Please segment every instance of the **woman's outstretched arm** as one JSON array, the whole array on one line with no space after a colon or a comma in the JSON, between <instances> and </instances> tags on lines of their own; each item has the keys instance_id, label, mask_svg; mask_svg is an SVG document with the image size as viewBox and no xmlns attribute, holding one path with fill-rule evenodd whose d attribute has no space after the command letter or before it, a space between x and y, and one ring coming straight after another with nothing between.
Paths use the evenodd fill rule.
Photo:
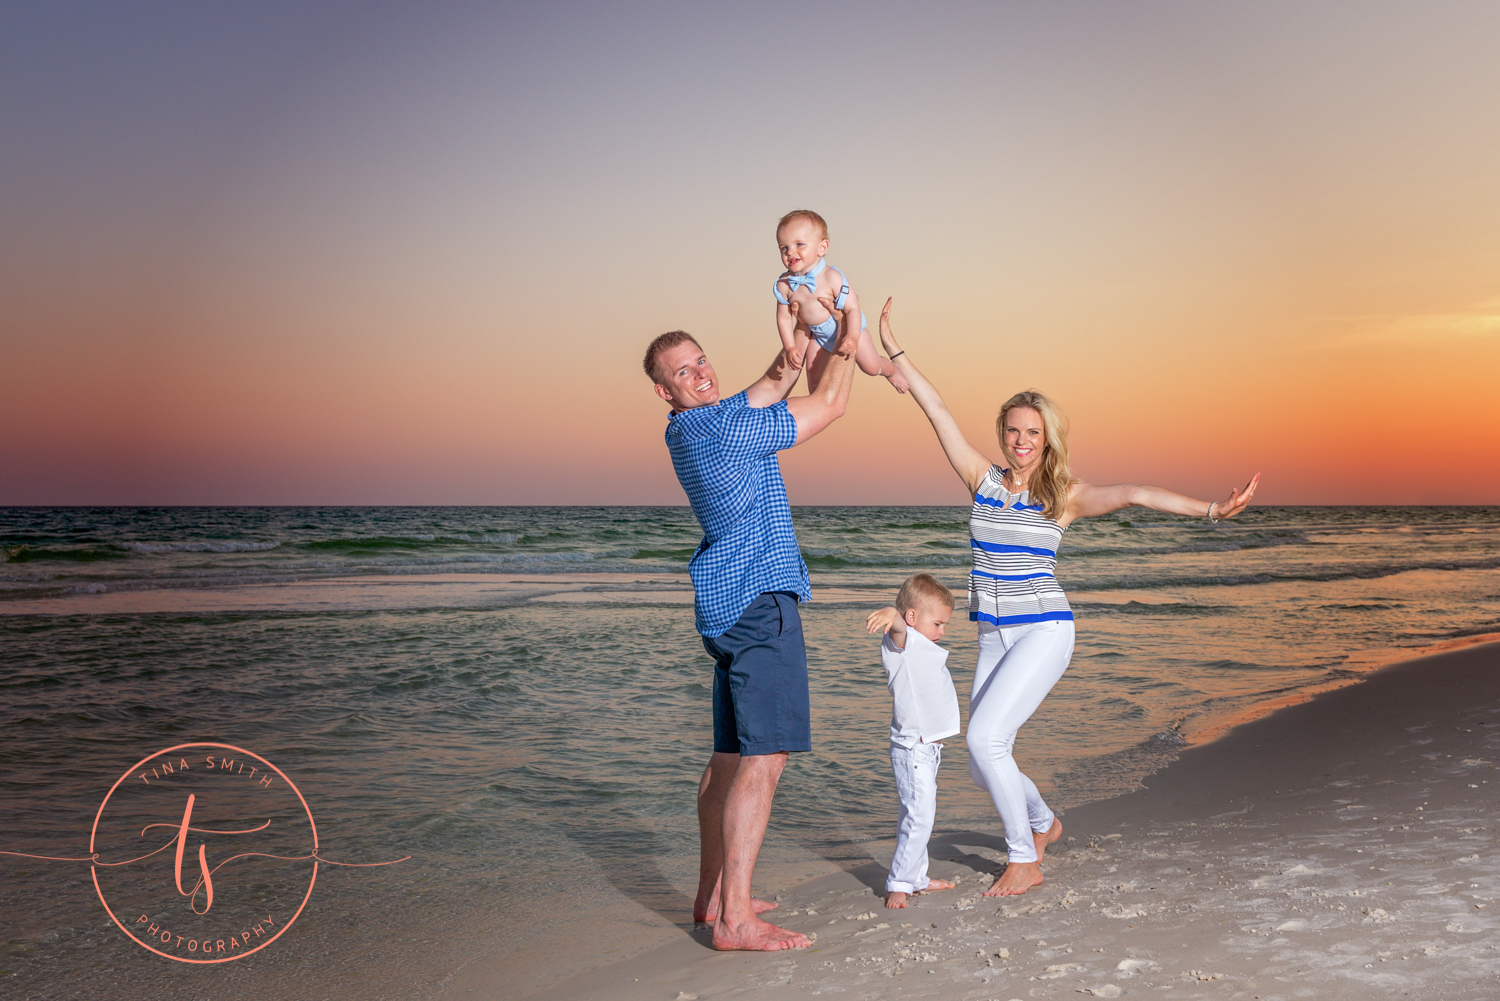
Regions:
<instances>
[{"instance_id":1,"label":"woman's outstretched arm","mask_svg":"<svg viewBox=\"0 0 1500 1001\"><path fill-rule=\"evenodd\" d=\"M892 299L888 299L881 313L879 327L883 347L899 370L910 383L910 392L931 423L950 463L972 495L976 493L991 465L990 460L967 441L937 390L922 374L896 341L890 323Z\"/></svg>"},{"instance_id":2,"label":"woman's outstretched arm","mask_svg":"<svg viewBox=\"0 0 1500 1001\"><path fill-rule=\"evenodd\" d=\"M1128 484L1100 486L1079 482L1072 489L1065 520L1069 523L1077 518L1097 516L1132 506L1140 506L1164 512L1199 517L1208 517L1212 505L1212 517L1216 520L1235 516L1248 506L1257 488L1260 474L1258 472L1242 490L1231 489L1227 498L1211 502L1196 499L1157 486Z\"/></svg>"}]
</instances>

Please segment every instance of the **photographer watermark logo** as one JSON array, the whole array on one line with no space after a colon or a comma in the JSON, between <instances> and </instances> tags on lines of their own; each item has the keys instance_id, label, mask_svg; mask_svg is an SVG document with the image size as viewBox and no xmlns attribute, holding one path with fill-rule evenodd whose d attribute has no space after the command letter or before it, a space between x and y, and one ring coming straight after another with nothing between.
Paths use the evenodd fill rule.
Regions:
<instances>
[{"instance_id":1,"label":"photographer watermark logo","mask_svg":"<svg viewBox=\"0 0 1500 1001\"><path fill-rule=\"evenodd\" d=\"M307 801L292 780L273 763L249 750L223 743L202 742L174 745L142 759L120 776L103 799L94 819L87 858L55 860L89 862L98 898L115 923L136 943L159 956L184 963L207 964L228 962L259 952L282 935L300 917L312 894L320 864L369 866L394 864L331 862L320 857L317 827Z\"/></svg>"}]
</instances>

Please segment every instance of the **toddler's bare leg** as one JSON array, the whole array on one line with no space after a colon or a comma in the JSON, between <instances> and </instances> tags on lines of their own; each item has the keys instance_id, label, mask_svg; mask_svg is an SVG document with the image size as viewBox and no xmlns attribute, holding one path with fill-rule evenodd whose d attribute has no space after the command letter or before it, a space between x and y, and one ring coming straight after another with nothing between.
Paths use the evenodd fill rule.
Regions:
<instances>
[{"instance_id":1,"label":"toddler's bare leg","mask_svg":"<svg viewBox=\"0 0 1500 1001\"><path fill-rule=\"evenodd\" d=\"M893 362L878 353L874 345L868 329L860 331L856 355L856 361L862 372L873 376L877 375L886 377L899 392L904 393L908 391L910 385Z\"/></svg>"}]
</instances>

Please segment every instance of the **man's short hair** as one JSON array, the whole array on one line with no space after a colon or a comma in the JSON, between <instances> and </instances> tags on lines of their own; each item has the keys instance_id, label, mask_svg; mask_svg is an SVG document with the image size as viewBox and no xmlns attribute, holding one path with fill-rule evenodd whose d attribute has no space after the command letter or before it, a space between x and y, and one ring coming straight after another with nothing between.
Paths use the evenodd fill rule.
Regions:
<instances>
[{"instance_id":1,"label":"man's short hair","mask_svg":"<svg viewBox=\"0 0 1500 1001\"><path fill-rule=\"evenodd\" d=\"M656 337L648 347L643 360L643 367L646 374L657 384L666 385L670 373L662 373L657 370L659 356L664 352L685 342L690 342L702 349L694 337L681 329L664 333Z\"/></svg>"},{"instance_id":2,"label":"man's short hair","mask_svg":"<svg viewBox=\"0 0 1500 1001\"><path fill-rule=\"evenodd\" d=\"M815 224L821 231L823 239L828 239L828 228L825 220L820 214L814 211L805 209L796 209L783 216L779 221L776 228L778 234L785 226L794 221L805 220Z\"/></svg>"},{"instance_id":3,"label":"man's short hair","mask_svg":"<svg viewBox=\"0 0 1500 1001\"><path fill-rule=\"evenodd\" d=\"M930 602L943 606L950 610L954 608L955 602L951 591L929 573L919 573L908 578L900 588L896 601L896 609L904 617L907 611Z\"/></svg>"}]
</instances>

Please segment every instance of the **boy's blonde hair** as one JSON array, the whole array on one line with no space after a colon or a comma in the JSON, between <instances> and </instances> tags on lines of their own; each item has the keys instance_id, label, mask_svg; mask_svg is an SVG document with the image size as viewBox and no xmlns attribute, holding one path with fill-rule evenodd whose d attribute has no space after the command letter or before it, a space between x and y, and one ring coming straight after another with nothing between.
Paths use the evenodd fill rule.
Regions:
<instances>
[{"instance_id":1,"label":"boy's blonde hair","mask_svg":"<svg viewBox=\"0 0 1500 1001\"><path fill-rule=\"evenodd\" d=\"M825 220L820 214L814 211L805 209L796 209L783 216L779 221L776 228L778 235L785 226L794 221L804 220L815 224L820 230L822 234L822 239L828 239L828 228Z\"/></svg>"},{"instance_id":2,"label":"boy's blonde hair","mask_svg":"<svg viewBox=\"0 0 1500 1001\"><path fill-rule=\"evenodd\" d=\"M954 609L955 603L952 592L929 573L919 573L908 578L900 588L896 601L896 609L904 617L907 611L929 602L940 604L950 610Z\"/></svg>"}]
</instances>

